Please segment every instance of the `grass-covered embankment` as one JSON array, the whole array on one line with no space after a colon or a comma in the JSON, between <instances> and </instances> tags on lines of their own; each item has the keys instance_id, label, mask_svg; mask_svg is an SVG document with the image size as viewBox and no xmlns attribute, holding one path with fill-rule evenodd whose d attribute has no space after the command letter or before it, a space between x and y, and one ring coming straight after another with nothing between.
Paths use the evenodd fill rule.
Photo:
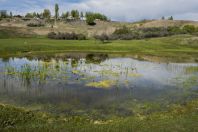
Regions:
<instances>
[{"instance_id":1,"label":"grass-covered embankment","mask_svg":"<svg viewBox=\"0 0 198 132\"><path fill-rule=\"evenodd\" d=\"M198 101L196 100L188 103L184 105L175 105L171 106L169 110L165 112L160 112L149 114L140 115L136 115L131 117L123 118L116 118L106 121L95 121L91 120L81 117L73 117L55 116L48 114L44 113L40 113L26 110L22 108L17 108L12 106L0 104L0 130L9 131L36 131L34 130L41 131L67 131L90 132L88 131L104 132L108 131L109 132L132 131L141 131L139 132L146 131L144 132L152 131L150 132L157 131L176 131L193 132L198 131Z\"/></svg>"},{"instance_id":2,"label":"grass-covered embankment","mask_svg":"<svg viewBox=\"0 0 198 132\"><path fill-rule=\"evenodd\" d=\"M45 38L32 38L24 39L26 38L8 39L0 39L0 57L23 56L29 56L39 54L57 53L74 52L89 52L94 53L98 52L105 53L114 53L134 55L143 56L153 56L165 58L171 58L176 60L189 61L197 61L198 53L198 38L194 36L186 35L181 35L177 36L167 37L162 38L158 38L139 40L128 40L130 41L122 40L113 41L104 44L100 42L93 40L84 40L80 41L74 40L52 40Z\"/></svg>"}]
</instances>

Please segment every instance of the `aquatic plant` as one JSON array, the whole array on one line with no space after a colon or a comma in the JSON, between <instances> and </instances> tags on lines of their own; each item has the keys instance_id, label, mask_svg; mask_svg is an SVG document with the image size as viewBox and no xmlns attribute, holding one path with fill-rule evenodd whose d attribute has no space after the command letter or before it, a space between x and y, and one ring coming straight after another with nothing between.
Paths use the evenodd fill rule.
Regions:
<instances>
[{"instance_id":1,"label":"aquatic plant","mask_svg":"<svg viewBox=\"0 0 198 132\"><path fill-rule=\"evenodd\" d=\"M119 73L114 71L108 70L103 70L99 71L94 71L96 72L103 75L109 75L107 76L111 75L109 76L115 76L113 77L119 76Z\"/></svg>"},{"instance_id":2,"label":"aquatic plant","mask_svg":"<svg viewBox=\"0 0 198 132\"><path fill-rule=\"evenodd\" d=\"M16 74L16 71L14 67L8 66L5 68L5 74L12 75Z\"/></svg>"},{"instance_id":3,"label":"aquatic plant","mask_svg":"<svg viewBox=\"0 0 198 132\"><path fill-rule=\"evenodd\" d=\"M72 73L73 74L79 74L81 72L77 70L73 70Z\"/></svg>"},{"instance_id":4,"label":"aquatic plant","mask_svg":"<svg viewBox=\"0 0 198 132\"><path fill-rule=\"evenodd\" d=\"M194 86L198 86L198 76L190 76L189 78L183 81L183 84L184 88L190 88Z\"/></svg>"},{"instance_id":5,"label":"aquatic plant","mask_svg":"<svg viewBox=\"0 0 198 132\"><path fill-rule=\"evenodd\" d=\"M85 85L89 87L102 88L111 88L114 84L115 86L116 82L111 80L105 80L103 81L95 82L91 82Z\"/></svg>"},{"instance_id":6,"label":"aquatic plant","mask_svg":"<svg viewBox=\"0 0 198 132\"><path fill-rule=\"evenodd\" d=\"M136 73L129 73L128 76L131 77L140 77L144 75L137 73Z\"/></svg>"},{"instance_id":7,"label":"aquatic plant","mask_svg":"<svg viewBox=\"0 0 198 132\"><path fill-rule=\"evenodd\" d=\"M197 72L198 72L198 66L190 66L192 67L188 67L184 70L186 70L186 73L191 74Z\"/></svg>"}]
</instances>

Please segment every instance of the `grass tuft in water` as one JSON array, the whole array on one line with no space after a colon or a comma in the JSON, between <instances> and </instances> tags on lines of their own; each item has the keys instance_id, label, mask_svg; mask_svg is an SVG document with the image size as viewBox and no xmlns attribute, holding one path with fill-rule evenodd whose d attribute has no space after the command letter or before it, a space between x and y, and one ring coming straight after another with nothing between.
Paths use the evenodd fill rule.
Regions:
<instances>
[{"instance_id":1,"label":"grass tuft in water","mask_svg":"<svg viewBox=\"0 0 198 132\"><path fill-rule=\"evenodd\" d=\"M115 86L116 82L111 80L103 80L105 81L93 82L89 83L85 86L91 87L100 88L111 88L114 84Z\"/></svg>"}]
</instances>

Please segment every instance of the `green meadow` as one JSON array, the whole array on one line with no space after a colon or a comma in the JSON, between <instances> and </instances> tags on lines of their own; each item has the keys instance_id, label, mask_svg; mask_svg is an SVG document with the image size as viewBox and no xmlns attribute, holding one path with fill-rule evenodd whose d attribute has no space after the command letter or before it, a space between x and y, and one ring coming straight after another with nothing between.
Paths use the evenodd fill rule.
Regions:
<instances>
[{"instance_id":1,"label":"green meadow","mask_svg":"<svg viewBox=\"0 0 198 132\"><path fill-rule=\"evenodd\" d=\"M139 40L128 40L130 41L122 40L110 41L105 43L99 42L101 41L91 40L53 40L45 38L26 38L4 39L0 39L0 57L26 56L48 54L59 53L74 52L82 52L93 53L97 52L102 53L109 53L127 55L142 57L153 57L168 58L177 61L197 61L198 47L197 43L198 41L197 37L189 35L179 35L175 36L160 38L155 38Z\"/></svg>"},{"instance_id":2,"label":"green meadow","mask_svg":"<svg viewBox=\"0 0 198 132\"><path fill-rule=\"evenodd\" d=\"M40 112L35 112L22 108L14 107L9 105L5 105L1 104L0 107L0 130L5 131L51 131L67 131L71 132L75 131L82 132L90 132L94 131L99 132L117 132L124 131L129 132L133 131L152 132L157 132L162 131L167 132L171 131L188 132L194 132L198 131L198 127L197 123L198 119L198 108L197 110L198 101L194 100L184 105L172 105L167 111L163 112L157 112L149 114L137 114L131 117L123 118L113 118L109 120L91 120L87 118L78 116L73 117L63 116L56 116L51 114Z\"/></svg>"}]
</instances>

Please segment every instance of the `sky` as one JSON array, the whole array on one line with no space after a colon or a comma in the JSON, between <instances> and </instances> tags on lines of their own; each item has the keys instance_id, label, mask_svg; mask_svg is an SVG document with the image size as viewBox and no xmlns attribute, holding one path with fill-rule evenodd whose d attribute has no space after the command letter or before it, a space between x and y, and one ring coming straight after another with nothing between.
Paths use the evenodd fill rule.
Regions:
<instances>
[{"instance_id":1,"label":"sky","mask_svg":"<svg viewBox=\"0 0 198 132\"><path fill-rule=\"evenodd\" d=\"M87 12L85 11L99 12L108 16L111 20L118 21L126 21L130 22L133 21L137 21L145 19L159 19L163 16L167 17L172 16L176 19L181 20L197 20L198 22L198 0L0 0L0 10L5 10L12 11L14 15L15 14L24 14L28 12L41 12L46 8L51 10L51 11L53 15L54 9L54 4L59 3L60 13L72 10L73 9L77 9L80 11Z\"/></svg>"}]
</instances>

